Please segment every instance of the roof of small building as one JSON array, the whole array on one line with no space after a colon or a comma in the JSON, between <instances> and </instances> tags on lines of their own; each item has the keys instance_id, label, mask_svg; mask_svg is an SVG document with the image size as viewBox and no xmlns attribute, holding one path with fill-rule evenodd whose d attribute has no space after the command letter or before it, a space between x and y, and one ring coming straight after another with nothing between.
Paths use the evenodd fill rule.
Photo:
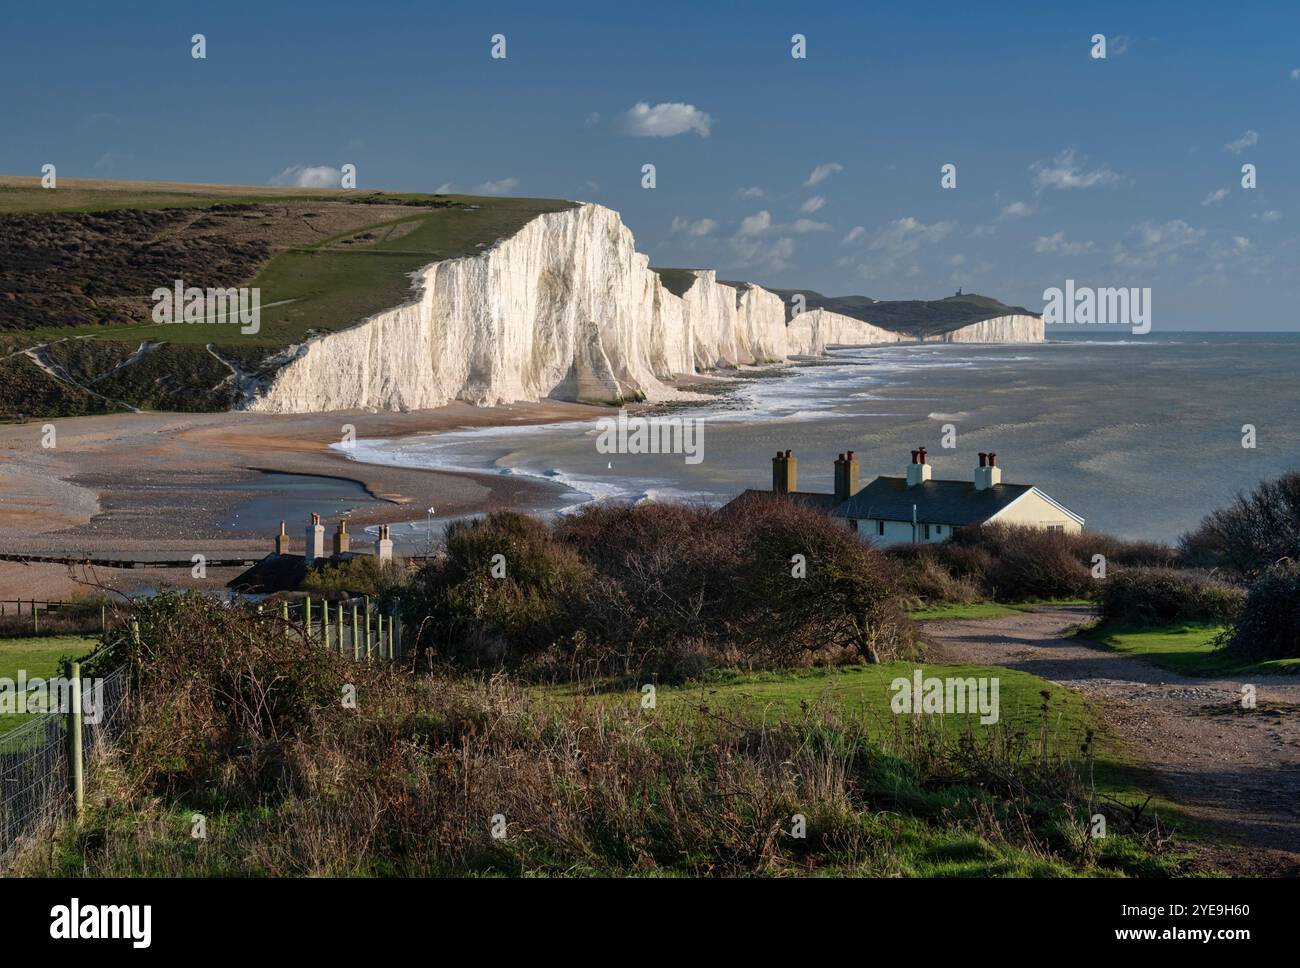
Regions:
<instances>
[{"instance_id":1,"label":"roof of small building","mask_svg":"<svg viewBox=\"0 0 1300 968\"><path fill-rule=\"evenodd\" d=\"M747 501L778 498L789 501L795 505L829 513L835 508L835 495L831 493L794 491L784 494L779 494L769 490L747 489L723 507L730 507Z\"/></svg>"},{"instance_id":2,"label":"roof of small building","mask_svg":"<svg viewBox=\"0 0 1300 968\"><path fill-rule=\"evenodd\" d=\"M912 522L915 505L915 521L925 524L942 524L962 527L985 522L1035 487L1033 485L1000 483L979 491L971 481L929 480L910 487L904 477L878 477L830 512L835 517Z\"/></svg>"}]
</instances>

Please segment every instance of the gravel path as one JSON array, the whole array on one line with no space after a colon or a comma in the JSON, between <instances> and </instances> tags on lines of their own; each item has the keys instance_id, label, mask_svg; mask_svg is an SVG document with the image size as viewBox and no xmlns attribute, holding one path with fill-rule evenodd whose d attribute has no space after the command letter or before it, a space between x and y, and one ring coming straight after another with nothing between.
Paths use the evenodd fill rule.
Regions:
<instances>
[{"instance_id":1,"label":"gravel path","mask_svg":"<svg viewBox=\"0 0 1300 968\"><path fill-rule=\"evenodd\" d=\"M1300 875L1300 680L1294 677L1188 678L1069 634L1091 616L1087 607L1045 607L1036 611L992 619L948 620L924 623L923 634L931 661L1003 666L1031 673L1100 700L1107 723L1129 741L1137 757L1159 775L1171 796L1189 815L1214 824L1246 849L1227 848L1215 856L1216 865L1235 873ZM1256 709L1241 709L1242 685L1248 683L1256 687Z\"/></svg>"}]
</instances>

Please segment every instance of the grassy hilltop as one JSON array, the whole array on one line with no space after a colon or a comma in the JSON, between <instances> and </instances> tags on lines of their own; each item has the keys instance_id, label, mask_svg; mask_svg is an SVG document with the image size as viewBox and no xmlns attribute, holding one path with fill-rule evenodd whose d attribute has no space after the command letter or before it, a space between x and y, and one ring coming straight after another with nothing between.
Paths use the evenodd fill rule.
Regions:
<instances>
[{"instance_id":1,"label":"grassy hilltop","mask_svg":"<svg viewBox=\"0 0 1300 968\"><path fill-rule=\"evenodd\" d=\"M571 201L270 187L62 180L56 190L41 189L36 178L0 178L0 413L36 415L105 412L131 407L207 411L231 405L231 363L254 373L270 354L316 334L344 328L374 313L401 303L410 294L410 273L431 262L475 254L540 214L571 208ZM245 336L234 326L159 325L152 322L150 292L179 278L194 287L261 287L261 331ZM25 352L35 346L45 368Z\"/></svg>"}]
</instances>

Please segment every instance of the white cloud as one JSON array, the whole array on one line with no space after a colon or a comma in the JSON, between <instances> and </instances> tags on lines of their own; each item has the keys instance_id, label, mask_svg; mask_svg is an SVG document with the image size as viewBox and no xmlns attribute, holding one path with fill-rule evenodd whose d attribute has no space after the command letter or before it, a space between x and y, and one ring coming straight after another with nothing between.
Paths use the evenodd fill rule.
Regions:
<instances>
[{"instance_id":1,"label":"white cloud","mask_svg":"<svg viewBox=\"0 0 1300 968\"><path fill-rule=\"evenodd\" d=\"M816 166L810 174L804 184L809 187L817 185L833 175L843 170L843 166L835 162L830 162Z\"/></svg>"},{"instance_id":2,"label":"white cloud","mask_svg":"<svg viewBox=\"0 0 1300 968\"><path fill-rule=\"evenodd\" d=\"M1258 144L1259 136L1257 132L1253 130L1247 130L1242 136L1224 145L1224 149L1235 154L1239 154L1248 148L1253 147Z\"/></svg>"},{"instance_id":3,"label":"white cloud","mask_svg":"<svg viewBox=\"0 0 1300 968\"><path fill-rule=\"evenodd\" d=\"M761 267L771 270L780 270L788 267L795 251L795 245L792 239L784 236L768 244L756 239L736 237L731 240L732 249L744 265Z\"/></svg>"},{"instance_id":4,"label":"white cloud","mask_svg":"<svg viewBox=\"0 0 1300 968\"><path fill-rule=\"evenodd\" d=\"M892 221L886 228L877 233L867 247L878 255L874 260L858 267L864 277L914 277L919 275L921 270L914 257L922 246L936 244L951 235L956 223L945 221L927 224L909 216Z\"/></svg>"},{"instance_id":5,"label":"white cloud","mask_svg":"<svg viewBox=\"0 0 1300 968\"><path fill-rule=\"evenodd\" d=\"M713 122L710 115L689 104L679 102L663 103L652 106L645 102L638 102L625 114L624 129L630 135L642 137L670 137L694 131L701 137L708 137Z\"/></svg>"},{"instance_id":6,"label":"white cloud","mask_svg":"<svg viewBox=\"0 0 1300 968\"><path fill-rule=\"evenodd\" d=\"M807 214L815 213L825 205L825 198L821 196L813 196L805 201L800 207L800 211Z\"/></svg>"},{"instance_id":7,"label":"white cloud","mask_svg":"<svg viewBox=\"0 0 1300 968\"><path fill-rule=\"evenodd\" d=\"M1119 57L1126 53L1129 48L1132 39L1126 35L1117 35L1108 41L1106 53L1108 57Z\"/></svg>"},{"instance_id":8,"label":"white cloud","mask_svg":"<svg viewBox=\"0 0 1300 968\"><path fill-rule=\"evenodd\" d=\"M1281 219L1281 213L1276 210L1268 210L1264 212L1254 214L1250 217L1259 221L1268 223L1275 222Z\"/></svg>"},{"instance_id":9,"label":"white cloud","mask_svg":"<svg viewBox=\"0 0 1300 968\"><path fill-rule=\"evenodd\" d=\"M1173 266L1189 251L1194 250L1206 234L1205 230L1195 228L1182 220L1175 220L1159 224L1145 222L1132 226L1126 240L1116 244L1112 260L1118 265L1135 268L1150 268L1158 266Z\"/></svg>"},{"instance_id":10,"label":"white cloud","mask_svg":"<svg viewBox=\"0 0 1300 968\"><path fill-rule=\"evenodd\" d=\"M850 244L862 238L866 233L865 227L858 225L850 229L842 240L844 244Z\"/></svg>"},{"instance_id":11,"label":"white cloud","mask_svg":"<svg viewBox=\"0 0 1300 968\"><path fill-rule=\"evenodd\" d=\"M1033 207L1026 203L1021 201L1016 201L1005 206L1002 210L999 217L1002 219L1012 219L1026 217L1034 212Z\"/></svg>"},{"instance_id":12,"label":"white cloud","mask_svg":"<svg viewBox=\"0 0 1300 968\"><path fill-rule=\"evenodd\" d=\"M1206 196L1200 203L1203 206L1211 206L1220 203L1230 194L1230 190L1226 188L1220 188Z\"/></svg>"},{"instance_id":13,"label":"white cloud","mask_svg":"<svg viewBox=\"0 0 1300 968\"><path fill-rule=\"evenodd\" d=\"M448 194L454 192L454 185L450 182L445 182L438 187L433 194Z\"/></svg>"},{"instance_id":14,"label":"white cloud","mask_svg":"<svg viewBox=\"0 0 1300 968\"><path fill-rule=\"evenodd\" d=\"M1074 256L1093 251L1094 247L1094 242L1071 242L1066 240L1064 232L1058 232L1048 236L1039 236L1033 244L1033 248L1036 253L1047 253Z\"/></svg>"},{"instance_id":15,"label":"white cloud","mask_svg":"<svg viewBox=\"0 0 1300 968\"><path fill-rule=\"evenodd\" d=\"M914 252L922 245L938 242L950 235L954 227L953 222L938 222L927 225L910 216L892 221L889 228L878 234L869 247L878 250Z\"/></svg>"},{"instance_id":16,"label":"white cloud","mask_svg":"<svg viewBox=\"0 0 1300 968\"><path fill-rule=\"evenodd\" d=\"M1300 80L1300 68L1295 68L1291 70L1290 75L1291 79L1296 80Z\"/></svg>"},{"instance_id":17,"label":"white cloud","mask_svg":"<svg viewBox=\"0 0 1300 968\"><path fill-rule=\"evenodd\" d=\"M824 231L828 231L832 228L829 224L808 219L800 218L795 221L791 226L791 230L797 234L805 234L811 232Z\"/></svg>"},{"instance_id":18,"label":"white cloud","mask_svg":"<svg viewBox=\"0 0 1300 968\"><path fill-rule=\"evenodd\" d=\"M512 177L508 177L503 179L495 181L487 181L480 184L475 187L476 192L484 194L506 194L510 192L519 185L519 179Z\"/></svg>"},{"instance_id":19,"label":"white cloud","mask_svg":"<svg viewBox=\"0 0 1300 968\"><path fill-rule=\"evenodd\" d=\"M673 233L682 233L694 237L702 237L710 234L717 228L717 222L709 218L702 218L693 222L689 218L678 216L672 220L671 227Z\"/></svg>"},{"instance_id":20,"label":"white cloud","mask_svg":"<svg viewBox=\"0 0 1300 968\"><path fill-rule=\"evenodd\" d=\"M742 220L737 232L737 237L750 237L761 234L769 230L772 226L770 213L765 209Z\"/></svg>"},{"instance_id":21,"label":"white cloud","mask_svg":"<svg viewBox=\"0 0 1300 968\"><path fill-rule=\"evenodd\" d=\"M1040 193L1047 189L1063 190L1074 189L1083 189L1120 183L1123 179L1118 173L1104 167L1086 171L1083 159L1079 158L1074 148L1068 148L1056 156L1050 165L1038 161L1029 167L1034 174L1034 189Z\"/></svg>"},{"instance_id":22,"label":"white cloud","mask_svg":"<svg viewBox=\"0 0 1300 968\"><path fill-rule=\"evenodd\" d=\"M589 113L584 121L584 127L592 127L600 124L601 116L599 112L594 111Z\"/></svg>"},{"instance_id":23,"label":"white cloud","mask_svg":"<svg viewBox=\"0 0 1300 968\"><path fill-rule=\"evenodd\" d=\"M270 184L299 187L328 187L341 188L342 170L327 166L309 166L297 165L284 169L281 173L270 180Z\"/></svg>"},{"instance_id":24,"label":"white cloud","mask_svg":"<svg viewBox=\"0 0 1300 968\"><path fill-rule=\"evenodd\" d=\"M737 190L737 197L744 199L754 199L764 197L765 193L763 189L755 186L756 187L743 187Z\"/></svg>"}]
</instances>

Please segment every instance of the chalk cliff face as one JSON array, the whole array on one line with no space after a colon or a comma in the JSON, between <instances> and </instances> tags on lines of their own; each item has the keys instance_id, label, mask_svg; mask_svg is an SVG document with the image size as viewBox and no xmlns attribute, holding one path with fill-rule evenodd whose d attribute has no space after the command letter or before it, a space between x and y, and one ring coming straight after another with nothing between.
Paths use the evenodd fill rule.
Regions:
<instances>
[{"instance_id":1,"label":"chalk cliff face","mask_svg":"<svg viewBox=\"0 0 1300 968\"><path fill-rule=\"evenodd\" d=\"M431 264L415 274L416 289L413 301L370 317L350 329L316 337L291 351L285 364L244 398L244 408L267 412L305 412L360 408L399 410L430 408L458 400L484 405L552 398L599 402L682 398L668 382L706 369L782 361L791 356L822 354L827 346L899 342L899 334L821 309L802 314L787 325L780 297L755 285L740 289L718 283L713 271L701 271L681 298L666 289L614 211L588 203L565 211L541 215L479 255ZM993 319L958 331L953 341L974 341L998 330ZM1042 339L1042 320L1035 317L1002 317L1027 322L1007 325L1007 332L1029 332L1037 322L1037 336L1009 337Z\"/></svg>"},{"instance_id":2,"label":"chalk cliff face","mask_svg":"<svg viewBox=\"0 0 1300 968\"><path fill-rule=\"evenodd\" d=\"M1045 338L1044 320L1042 316L1015 314L991 318L968 325L937 337L931 337L926 340L953 343L1030 342L1042 342Z\"/></svg>"}]
</instances>

